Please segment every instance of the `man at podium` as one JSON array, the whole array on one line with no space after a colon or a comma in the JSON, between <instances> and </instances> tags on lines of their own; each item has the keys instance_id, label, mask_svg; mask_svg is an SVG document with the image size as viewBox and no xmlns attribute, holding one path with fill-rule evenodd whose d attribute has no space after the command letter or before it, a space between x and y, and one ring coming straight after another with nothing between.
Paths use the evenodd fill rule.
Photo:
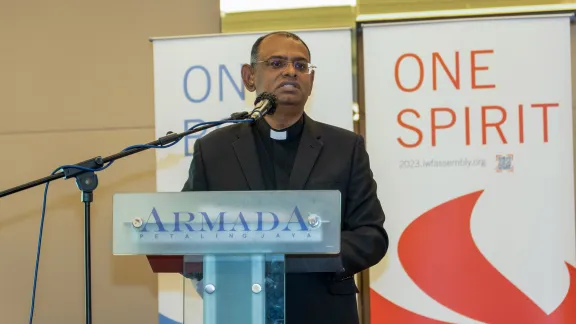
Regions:
<instances>
[{"instance_id":1,"label":"man at podium","mask_svg":"<svg viewBox=\"0 0 576 324\"><path fill-rule=\"evenodd\" d=\"M311 54L305 42L296 35L288 32L274 32L259 38L252 47L250 64L243 65L241 70L243 82L247 90L259 94L266 92L276 95L277 108L274 113L252 123L240 123L218 129L195 141L193 159L183 191L281 190L340 190L342 199L342 212L341 253L337 257L319 258L286 256L286 297L285 302L287 323L306 324L354 324L359 322L356 300L357 288L354 281L354 275L376 264L384 257L388 247L388 236L383 227L385 216L378 197L363 138L355 133L311 119L303 110L312 91L315 72L311 60Z\"/></svg>"}]
</instances>

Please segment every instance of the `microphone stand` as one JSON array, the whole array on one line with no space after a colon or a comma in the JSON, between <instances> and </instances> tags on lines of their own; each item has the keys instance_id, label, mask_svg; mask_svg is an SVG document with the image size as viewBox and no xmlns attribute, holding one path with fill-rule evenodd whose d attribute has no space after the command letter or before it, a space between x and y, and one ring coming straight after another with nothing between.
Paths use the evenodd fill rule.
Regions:
<instances>
[{"instance_id":1,"label":"microphone stand","mask_svg":"<svg viewBox=\"0 0 576 324\"><path fill-rule=\"evenodd\" d=\"M98 156L74 165L67 166L61 171L52 175L29 182L0 192L0 198L62 178L68 179L74 177L78 188L82 192L81 200L84 204L84 260L85 282L85 324L92 324L91 275L91 241L90 230L91 204L94 200L93 193L96 189L98 185L98 178L95 172L92 170L101 168L107 163L111 163L117 160L146 150L150 148L161 148L166 145L178 141L188 135L230 122L251 119L251 113L247 112L238 112L231 115L230 118L221 120L217 122L210 122L210 124L192 128L181 133L168 132L166 136L160 138L155 141L133 148L105 157ZM78 167L91 170L86 170L75 168Z\"/></svg>"}]
</instances>

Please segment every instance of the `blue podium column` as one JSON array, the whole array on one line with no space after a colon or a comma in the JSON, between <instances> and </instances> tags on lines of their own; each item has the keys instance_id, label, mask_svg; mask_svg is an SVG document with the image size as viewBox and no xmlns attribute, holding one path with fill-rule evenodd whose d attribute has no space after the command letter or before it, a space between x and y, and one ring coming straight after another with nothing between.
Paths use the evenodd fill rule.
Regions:
<instances>
[{"instance_id":1,"label":"blue podium column","mask_svg":"<svg viewBox=\"0 0 576 324\"><path fill-rule=\"evenodd\" d=\"M186 277L202 278L197 285L185 285L185 299L201 294L203 303L203 317L204 323L215 324L228 324L232 323L245 324L284 324L284 292L285 286L284 255L251 254L249 255L207 255L203 256L202 273L190 274ZM184 324L193 322L186 319L197 318L196 314L189 314L190 310L184 307ZM190 267L185 258L185 269ZM189 287L194 287L192 291Z\"/></svg>"}]
</instances>

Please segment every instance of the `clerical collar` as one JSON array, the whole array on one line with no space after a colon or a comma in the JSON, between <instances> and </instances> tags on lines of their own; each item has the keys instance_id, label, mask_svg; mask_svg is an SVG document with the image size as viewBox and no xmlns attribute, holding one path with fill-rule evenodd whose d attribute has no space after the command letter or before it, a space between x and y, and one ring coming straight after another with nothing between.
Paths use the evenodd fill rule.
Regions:
<instances>
[{"instance_id":1,"label":"clerical collar","mask_svg":"<svg viewBox=\"0 0 576 324\"><path fill-rule=\"evenodd\" d=\"M279 129L281 130L274 129L268 124L264 118L260 119L255 123L257 127L258 131L263 138L270 138L277 141L290 141L299 139L301 135L303 129L304 123L304 119L302 116L296 123L284 129Z\"/></svg>"}]
</instances>

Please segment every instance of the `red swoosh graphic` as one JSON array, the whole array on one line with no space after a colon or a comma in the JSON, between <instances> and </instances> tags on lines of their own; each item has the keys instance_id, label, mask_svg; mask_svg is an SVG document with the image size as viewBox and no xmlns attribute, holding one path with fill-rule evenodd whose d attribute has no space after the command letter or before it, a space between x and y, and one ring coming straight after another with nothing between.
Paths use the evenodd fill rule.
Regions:
<instances>
[{"instance_id":1,"label":"red swoosh graphic","mask_svg":"<svg viewBox=\"0 0 576 324\"><path fill-rule=\"evenodd\" d=\"M407 273L417 286L439 303L450 309L467 317L490 324L530 323L555 324L569 324L576 323L576 269L567 263L570 279L569 290L562 304L549 316L537 305L507 279L484 257L475 244L471 234L470 222L473 209L483 191L477 191L446 202L426 212L409 225L400 238L398 251L400 260ZM437 322L401 309L374 292L372 303L374 318L373 324L392 323L415 324ZM387 312L394 314L394 322L385 317Z\"/></svg>"},{"instance_id":2,"label":"red swoosh graphic","mask_svg":"<svg viewBox=\"0 0 576 324\"><path fill-rule=\"evenodd\" d=\"M448 323L439 321L413 313L391 302L373 290L372 288L370 291L370 324L377 324L389 323L400 324L450 324Z\"/></svg>"},{"instance_id":3,"label":"red swoosh graphic","mask_svg":"<svg viewBox=\"0 0 576 324\"><path fill-rule=\"evenodd\" d=\"M560 306L553 312L550 315L543 323L548 324L561 324L576 323L576 268L570 264L566 263L566 265L570 275L570 284L569 289L565 298Z\"/></svg>"}]
</instances>

